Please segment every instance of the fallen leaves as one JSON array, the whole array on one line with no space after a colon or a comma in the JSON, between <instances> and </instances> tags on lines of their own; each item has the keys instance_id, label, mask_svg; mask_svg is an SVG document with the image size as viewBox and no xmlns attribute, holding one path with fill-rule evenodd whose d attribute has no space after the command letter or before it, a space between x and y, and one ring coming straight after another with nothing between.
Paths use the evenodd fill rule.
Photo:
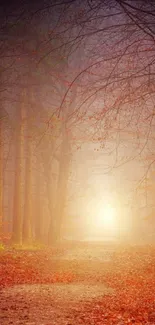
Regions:
<instances>
[{"instance_id":1,"label":"fallen leaves","mask_svg":"<svg viewBox=\"0 0 155 325\"><path fill-rule=\"evenodd\" d=\"M50 264L48 260L48 257L46 253L36 252L31 253L25 252L13 252L9 253L5 253L0 255L0 287L5 287L14 285L19 284L27 284L46 283L63 282L67 283L73 281L73 275L69 272L65 274L61 272L54 273Z\"/></svg>"},{"instance_id":2,"label":"fallen leaves","mask_svg":"<svg viewBox=\"0 0 155 325\"><path fill-rule=\"evenodd\" d=\"M104 284L114 289L114 294L92 299L92 301L81 302L80 309L81 316L80 320L81 324L124 325L155 325L155 319L155 248L151 247L139 248L134 247L132 248L117 248L110 261L105 264L97 261L96 271L90 272L90 261L65 261L62 256L60 261L55 262L52 258L52 251L36 252L9 252L1 253L0 258L0 286L5 287L12 286L16 284L39 284L62 283L73 283L87 281L87 283L99 283ZM84 277L84 269L86 274Z\"/></svg>"}]
</instances>

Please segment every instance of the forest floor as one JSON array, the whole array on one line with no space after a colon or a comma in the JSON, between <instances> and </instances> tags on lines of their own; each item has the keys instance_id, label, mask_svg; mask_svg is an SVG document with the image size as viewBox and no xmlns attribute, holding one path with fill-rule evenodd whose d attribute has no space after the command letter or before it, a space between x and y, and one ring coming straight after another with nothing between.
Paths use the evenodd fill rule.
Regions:
<instances>
[{"instance_id":1,"label":"forest floor","mask_svg":"<svg viewBox=\"0 0 155 325\"><path fill-rule=\"evenodd\" d=\"M65 243L56 248L36 251L5 250L0 252L0 325L6 325L10 324L17 325L113 325L132 325L155 325L155 247L147 246L127 246L110 244L92 243L76 243L73 245Z\"/></svg>"}]
</instances>

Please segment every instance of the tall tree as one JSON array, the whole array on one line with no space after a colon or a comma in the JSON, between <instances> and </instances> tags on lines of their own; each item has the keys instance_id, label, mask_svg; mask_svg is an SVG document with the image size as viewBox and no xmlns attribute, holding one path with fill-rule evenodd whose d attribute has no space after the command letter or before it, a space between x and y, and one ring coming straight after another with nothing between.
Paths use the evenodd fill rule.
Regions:
<instances>
[{"instance_id":1,"label":"tall tree","mask_svg":"<svg viewBox=\"0 0 155 325\"><path fill-rule=\"evenodd\" d=\"M25 136L24 140L25 144L25 170L24 189L24 198L23 219L23 241L26 245L27 244L31 243L32 239L32 187L32 142L31 121L32 112L31 103L31 90L28 89L28 91L26 91L26 98L29 98L28 104L26 105L25 120Z\"/></svg>"},{"instance_id":2,"label":"tall tree","mask_svg":"<svg viewBox=\"0 0 155 325\"><path fill-rule=\"evenodd\" d=\"M0 114L0 234L2 230L3 216L3 142L2 125L2 117Z\"/></svg>"},{"instance_id":3,"label":"tall tree","mask_svg":"<svg viewBox=\"0 0 155 325\"><path fill-rule=\"evenodd\" d=\"M37 164L36 174L35 179L35 191L34 204L35 206L33 211L34 213L34 225L35 241L38 243L42 243L43 239L43 231L42 227L43 223L43 213L42 194L42 187L41 180L42 182L41 171L42 165L40 161L40 157L38 157Z\"/></svg>"},{"instance_id":4,"label":"tall tree","mask_svg":"<svg viewBox=\"0 0 155 325\"><path fill-rule=\"evenodd\" d=\"M23 141L23 117L25 113L24 107L25 101L25 93L23 92L22 91L21 100L19 103L19 107L17 107L17 118L16 116L17 121L14 134L14 144L15 160L15 164L14 187L13 208L13 212L12 233L12 242L15 244L22 244L22 221L23 223L22 216L22 171L23 167L22 163Z\"/></svg>"}]
</instances>

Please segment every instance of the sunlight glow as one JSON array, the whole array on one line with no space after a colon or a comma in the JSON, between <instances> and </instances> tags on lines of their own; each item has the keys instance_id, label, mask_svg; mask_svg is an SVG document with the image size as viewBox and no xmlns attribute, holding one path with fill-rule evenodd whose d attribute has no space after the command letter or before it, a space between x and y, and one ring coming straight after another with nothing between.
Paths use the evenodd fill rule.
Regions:
<instances>
[{"instance_id":1,"label":"sunlight glow","mask_svg":"<svg viewBox=\"0 0 155 325\"><path fill-rule=\"evenodd\" d=\"M118 232L119 225L118 214L117 208L112 205L112 204L100 201L98 202L94 202L94 203L90 210L88 223L90 232L93 233L100 235L107 236L117 236Z\"/></svg>"},{"instance_id":2,"label":"sunlight glow","mask_svg":"<svg viewBox=\"0 0 155 325\"><path fill-rule=\"evenodd\" d=\"M113 226L113 225L115 221L116 216L116 212L114 208L111 206L110 205L106 206L107 207L101 209L101 211L99 211L98 218L98 222L102 224L100 225L105 224L103 225L109 227Z\"/></svg>"},{"instance_id":3,"label":"sunlight glow","mask_svg":"<svg viewBox=\"0 0 155 325\"><path fill-rule=\"evenodd\" d=\"M116 226L116 210L111 205L107 205L107 206L99 208L96 215L96 226L99 227L104 227L107 231L110 230Z\"/></svg>"}]
</instances>

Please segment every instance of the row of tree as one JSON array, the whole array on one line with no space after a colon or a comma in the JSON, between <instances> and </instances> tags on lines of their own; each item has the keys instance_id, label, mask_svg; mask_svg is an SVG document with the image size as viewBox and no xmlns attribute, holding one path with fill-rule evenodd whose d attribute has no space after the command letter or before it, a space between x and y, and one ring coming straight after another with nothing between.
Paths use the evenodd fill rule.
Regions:
<instances>
[{"instance_id":1,"label":"row of tree","mask_svg":"<svg viewBox=\"0 0 155 325\"><path fill-rule=\"evenodd\" d=\"M155 13L154 1L147 3L142 0L135 5L128 1L80 1L57 1L44 4L38 2L33 4L27 3L16 3L10 6L1 5L2 13L0 17L1 26L0 35L1 78L0 149L0 200L1 234L11 233L12 243L29 243L34 240L52 243L60 238L62 221L65 217L65 209L68 196L68 183L74 151L80 148L82 142L98 142L104 147L108 139L116 142L115 150L116 158L114 167L138 157L145 160L154 140L154 24L153 20ZM126 143L132 136L135 149L129 157L124 157L123 161L119 161L118 146L125 137ZM151 160L148 165L154 165L154 151Z\"/></svg>"}]
</instances>

